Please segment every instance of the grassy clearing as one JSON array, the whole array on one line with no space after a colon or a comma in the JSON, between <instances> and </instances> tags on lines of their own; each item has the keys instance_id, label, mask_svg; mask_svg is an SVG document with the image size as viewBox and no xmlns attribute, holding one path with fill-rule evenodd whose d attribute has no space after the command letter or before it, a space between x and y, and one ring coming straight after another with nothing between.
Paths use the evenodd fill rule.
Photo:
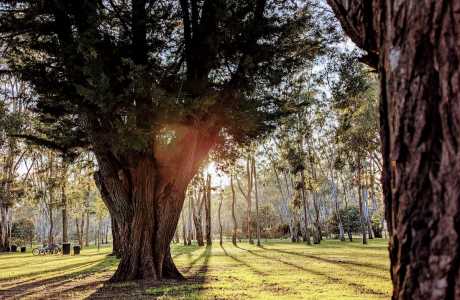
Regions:
<instances>
[{"instance_id":1,"label":"grassy clearing","mask_svg":"<svg viewBox=\"0 0 460 300\"><path fill-rule=\"evenodd\" d=\"M184 246L173 245L173 255L176 263L184 275L189 279L185 282L168 282L161 284L146 281L115 284L106 283L116 268L117 259L107 256L111 248L93 249L84 249L81 256L53 256L35 257L30 253L0 255L0 299L20 298L73 299L133 298L139 299L299 299L386 299L390 297L391 285L388 270L387 243L383 240L373 240L366 247L357 242L326 241L319 246L310 246L279 241L268 241L260 248L243 242L236 247L227 242L222 246L216 244L211 247Z\"/></svg>"}]
</instances>

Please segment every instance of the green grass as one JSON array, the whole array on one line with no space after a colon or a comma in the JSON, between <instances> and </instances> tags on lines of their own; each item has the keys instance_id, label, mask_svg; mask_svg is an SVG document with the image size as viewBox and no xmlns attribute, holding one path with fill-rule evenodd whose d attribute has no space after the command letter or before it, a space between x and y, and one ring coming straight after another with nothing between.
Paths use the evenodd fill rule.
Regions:
<instances>
[{"instance_id":1,"label":"green grass","mask_svg":"<svg viewBox=\"0 0 460 300\"><path fill-rule=\"evenodd\" d=\"M266 241L261 248L243 242L236 247L226 242L222 248L218 243L210 247L172 245L172 250L174 259L179 269L187 277L187 281L178 283L173 281L162 283L144 281L110 284L106 282L114 271L118 261L114 258L107 255L111 248L103 248L98 252L95 248L83 249L81 256L54 256L34 257L29 253L0 255L0 299L17 298L76 299L89 298L184 299L386 299L390 297L391 285L388 269L387 242L383 240L372 240L366 247L358 242L325 241L321 245L309 246L300 243L294 244L283 241Z\"/></svg>"}]
</instances>

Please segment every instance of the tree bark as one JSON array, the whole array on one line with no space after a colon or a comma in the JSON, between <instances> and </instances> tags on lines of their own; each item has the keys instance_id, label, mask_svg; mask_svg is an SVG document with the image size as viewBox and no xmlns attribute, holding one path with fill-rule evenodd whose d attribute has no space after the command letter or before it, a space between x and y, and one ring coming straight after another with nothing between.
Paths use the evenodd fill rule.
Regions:
<instances>
[{"instance_id":1,"label":"tree bark","mask_svg":"<svg viewBox=\"0 0 460 300\"><path fill-rule=\"evenodd\" d=\"M223 230L221 216L221 210L223 202L223 190L220 194L220 199L218 209L218 213L219 231L219 240L221 247L223 243Z\"/></svg>"},{"instance_id":2,"label":"tree bark","mask_svg":"<svg viewBox=\"0 0 460 300\"><path fill-rule=\"evenodd\" d=\"M85 237L85 246L88 247L89 245L89 239L90 241L89 233L90 221L89 223L90 218L89 209L87 206L86 215L86 220Z\"/></svg>"},{"instance_id":3,"label":"tree bark","mask_svg":"<svg viewBox=\"0 0 460 300\"><path fill-rule=\"evenodd\" d=\"M315 227L314 244L320 244L320 243L322 239L322 234L320 218L320 212L317 198L317 194L316 192L312 192L313 196L313 201L315 213Z\"/></svg>"},{"instance_id":4,"label":"tree bark","mask_svg":"<svg viewBox=\"0 0 460 300\"><path fill-rule=\"evenodd\" d=\"M236 247L237 241L237 222L235 212L236 197L235 194L233 178L233 174L231 174L230 177L230 181L232 196L232 216L233 224L232 241L233 245L235 245Z\"/></svg>"},{"instance_id":5,"label":"tree bark","mask_svg":"<svg viewBox=\"0 0 460 300\"><path fill-rule=\"evenodd\" d=\"M9 229L10 225L9 220L10 211L9 206L6 205L2 203L0 203L0 252L1 252L9 250L10 245L9 238Z\"/></svg>"},{"instance_id":6,"label":"tree bark","mask_svg":"<svg viewBox=\"0 0 460 300\"><path fill-rule=\"evenodd\" d=\"M67 199L65 193L65 183L63 183L61 187L62 211L62 241L63 243L67 243L68 241L68 224L67 205Z\"/></svg>"},{"instance_id":7,"label":"tree bark","mask_svg":"<svg viewBox=\"0 0 460 300\"><path fill-rule=\"evenodd\" d=\"M256 231L257 239L257 246L261 246L260 238L261 232L260 225L259 210L259 206L258 187L257 176L256 165L256 161L254 157L252 159L252 171L254 186L256 205L256 227L257 233Z\"/></svg>"},{"instance_id":8,"label":"tree bark","mask_svg":"<svg viewBox=\"0 0 460 300\"><path fill-rule=\"evenodd\" d=\"M211 215L211 189L212 191L211 182L211 175L209 174L208 173L206 181L206 185L205 192L206 190L205 213L205 231L206 243L208 247L212 244L212 240Z\"/></svg>"},{"instance_id":9,"label":"tree bark","mask_svg":"<svg viewBox=\"0 0 460 300\"><path fill-rule=\"evenodd\" d=\"M360 220L362 236L362 240L363 244L367 244L367 220L364 214L363 197L363 189L361 181L361 164L359 161L358 166L358 180L357 178L358 184L358 198L359 204Z\"/></svg>"},{"instance_id":10,"label":"tree bark","mask_svg":"<svg viewBox=\"0 0 460 300\"><path fill-rule=\"evenodd\" d=\"M54 226L53 213L53 209L51 206L49 209L49 217L50 225L48 233L48 245L50 245L54 243Z\"/></svg>"},{"instance_id":11,"label":"tree bark","mask_svg":"<svg viewBox=\"0 0 460 300\"><path fill-rule=\"evenodd\" d=\"M309 230L308 213L309 209L308 200L306 196L305 185L305 177L303 169L300 174L301 174L301 194L303 207L304 221L304 228L305 228L303 237L303 241L307 243L309 245L311 245L311 239Z\"/></svg>"},{"instance_id":12,"label":"tree bark","mask_svg":"<svg viewBox=\"0 0 460 300\"><path fill-rule=\"evenodd\" d=\"M198 246L204 246L203 234L202 227L202 208L203 204L206 200L206 191L202 190L198 195L196 199L194 199L194 195L190 195L191 204L193 213L193 221L195 230L195 234ZM199 202L197 203L195 205L195 202ZM196 205L197 207L198 205L198 211L197 209Z\"/></svg>"},{"instance_id":13,"label":"tree bark","mask_svg":"<svg viewBox=\"0 0 460 300\"><path fill-rule=\"evenodd\" d=\"M119 228L121 251L121 259L117 270L111 280L112 282L141 279L151 279L155 280L170 279L184 279L175 266L170 253L170 245L176 229L185 198L186 188L214 143L216 136L204 134L193 128L185 128L178 126L174 129L179 138L172 143L154 145L152 154L149 149L144 152L131 151L126 153L118 153L110 151L103 147L97 147L95 151L99 168L98 176L109 195L105 201Z\"/></svg>"},{"instance_id":14,"label":"tree bark","mask_svg":"<svg viewBox=\"0 0 460 300\"><path fill-rule=\"evenodd\" d=\"M182 229L183 245L186 246L187 246L188 242L187 241L187 234L185 218L185 213L183 209L181 214L182 224Z\"/></svg>"},{"instance_id":15,"label":"tree bark","mask_svg":"<svg viewBox=\"0 0 460 300\"><path fill-rule=\"evenodd\" d=\"M460 53L460 20L459 15L460 1L419 0L391 1L328 0L346 31L357 45L369 53L369 63L379 70L381 81L381 94L380 109L382 152L384 161L382 181L386 208L386 219L390 237L391 272L393 284L393 299L460 299L460 175L459 145L460 141L460 113L458 108L460 100L460 73L459 69Z\"/></svg>"}]
</instances>

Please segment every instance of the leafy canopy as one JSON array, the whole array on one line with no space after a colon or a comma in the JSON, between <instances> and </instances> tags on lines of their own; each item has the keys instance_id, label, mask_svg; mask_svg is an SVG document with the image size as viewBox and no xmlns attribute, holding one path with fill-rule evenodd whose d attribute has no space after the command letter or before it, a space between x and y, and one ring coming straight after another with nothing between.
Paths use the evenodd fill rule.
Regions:
<instances>
[{"instance_id":1,"label":"leafy canopy","mask_svg":"<svg viewBox=\"0 0 460 300\"><path fill-rule=\"evenodd\" d=\"M43 125L38 137L29 137L35 141L67 151L96 144L117 145L115 152L130 149L143 151L159 141L168 143L176 137L166 129L169 123L198 127L204 131L218 131L222 137L232 137L237 143L243 143L272 128L283 111L282 101L273 89L283 85L287 75L305 66L321 53L332 36L325 32L336 32L327 22L317 23L314 17L322 13L322 9L307 1L302 4L295 0L190 0L168 1L138 0L102 0L98 1L64 0L44 1L22 0L2 0L0 4L0 35L5 63L12 72L31 85L35 94L33 103Z\"/></svg>"}]
</instances>

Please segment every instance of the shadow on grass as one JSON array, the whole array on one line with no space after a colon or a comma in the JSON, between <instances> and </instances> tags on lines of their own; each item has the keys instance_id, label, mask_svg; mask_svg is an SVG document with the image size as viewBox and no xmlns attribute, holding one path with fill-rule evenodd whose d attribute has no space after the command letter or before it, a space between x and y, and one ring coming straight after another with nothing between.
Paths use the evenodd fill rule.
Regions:
<instances>
[{"instance_id":1,"label":"shadow on grass","mask_svg":"<svg viewBox=\"0 0 460 300\"><path fill-rule=\"evenodd\" d=\"M269 251L271 251L285 254L298 256L316 260L327 263L336 264L340 264L353 266L360 267L370 268L387 272L388 271L390 271L385 266L369 263L356 262L341 260L337 260L333 259L325 258L318 256L300 253L284 250L276 248L266 248L262 246L260 247L263 249Z\"/></svg>"},{"instance_id":2,"label":"shadow on grass","mask_svg":"<svg viewBox=\"0 0 460 300\"><path fill-rule=\"evenodd\" d=\"M64 271L68 271L66 274L45 279L30 278L16 284L12 287L0 290L1 294L7 299L10 297L14 299L19 299L26 296L32 295L37 292L36 289L46 290L46 297L42 298L51 298L59 296L62 290L60 290L53 292L53 288L59 287L67 283L90 276L96 273L107 271L114 266L118 262L115 258L106 256L102 261L88 262L83 262L64 266L44 271L34 272L22 275L19 277L29 277L37 275L45 275L49 273ZM78 269L73 271L72 269Z\"/></svg>"},{"instance_id":3,"label":"shadow on grass","mask_svg":"<svg viewBox=\"0 0 460 300\"><path fill-rule=\"evenodd\" d=\"M260 276L264 276L268 275L268 274L258 269L244 261L232 255L227 252L223 245L221 245L221 247L225 255L229 257L240 265L242 265L250 269L251 271ZM235 246L236 248L243 249L238 246Z\"/></svg>"},{"instance_id":4,"label":"shadow on grass","mask_svg":"<svg viewBox=\"0 0 460 300\"><path fill-rule=\"evenodd\" d=\"M237 247L240 249L246 251L251 254L255 256L278 262L305 272L313 274L317 276L325 278L331 282L340 282L345 284L357 291L359 293L366 292L364 293L379 295L387 295L379 291L374 290L362 284L353 282L349 282L342 279L343 278L334 277L324 272L302 266L276 258L269 256L263 255L251 250L245 248ZM282 253L289 251L280 251L273 249L268 249L261 246L262 249L267 250L271 250L275 252ZM389 280L386 277L385 280ZM296 254L298 253L292 252ZM330 261L326 261L330 263Z\"/></svg>"},{"instance_id":5,"label":"shadow on grass","mask_svg":"<svg viewBox=\"0 0 460 300\"><path fill-rule=\"evenodd\" d=\"M116 283L111 283L107 282L95 292L85 299L127 299L152 298L154 299L166 297L167 299L172 298L180 298L189 296L193 294L197 294L203 289L203 285L207 279L208 265L211 254L211 247L206 247L204 251L185 268L181 269L185 273L189 273L200 260L204 261L200 264L199 268L184 280L180 281L176 280L167 280L159 281L145 280ZM197 246L190 246L173 257L186 254L187 255L201 248ZM87 288L91 288L90 283Z\"/></svg>"},{"instance_id":6,"label":"shadow on grass","mask_svg":"<svg viewBox=\"0 0 460 300\"><path fill-rule=\"evenodd\" d=\"M203 248L196 245L186 245L188 246L184 246L178 247L177 246L173 249L174 254L172 257L173 259L184 255L190 256L193 253L201 248Z\"/></svg>"}]
</instances>

